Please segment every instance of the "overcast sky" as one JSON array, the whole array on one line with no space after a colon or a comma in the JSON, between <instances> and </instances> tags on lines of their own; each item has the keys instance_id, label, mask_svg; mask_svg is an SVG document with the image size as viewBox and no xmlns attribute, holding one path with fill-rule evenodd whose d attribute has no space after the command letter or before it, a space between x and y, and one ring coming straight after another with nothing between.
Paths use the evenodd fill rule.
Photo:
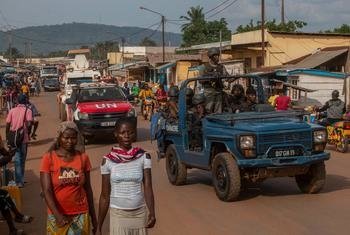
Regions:
<instances>
[{"instance_id":1,"label":"overcast sky","mask_svg":"<svg viewBox=\"0 0 350 235\"><path fill-rule=\"evenodd\" d=\"M159 20L158 16L149 12L140 10L140 5L160 12L165 15L167 19L179 19L180 15L185 15L187 11L190 7L199 5L203 7L205 12L217 6L226 0L182 0L75 0L0 0L0 29L4 30L4 26L8 24L18 27L42 25L60 24L73 22L94 23L99 23L120 26L138 26L142 27L151 25ZM309 24L303 31L316 31L328 29L338 26L344 23L350 24L350 0L285 0L286 9L285 13L287 20L303 20ZM260 0L229 0L226 4L214 11L207 14L207 17L217 12L231 2L236 1L230 7L218 14L210 18L210 20L218 19L222 17L226 18L230 28L233 32L239 24L248 24L250 19L260 20ZM280 4L281 0L265 0L266 4L266 12L267 18L280 20ZM179 32L179 26L169 22L166 26L166 31Z\"/></svg>"}]
</instances>

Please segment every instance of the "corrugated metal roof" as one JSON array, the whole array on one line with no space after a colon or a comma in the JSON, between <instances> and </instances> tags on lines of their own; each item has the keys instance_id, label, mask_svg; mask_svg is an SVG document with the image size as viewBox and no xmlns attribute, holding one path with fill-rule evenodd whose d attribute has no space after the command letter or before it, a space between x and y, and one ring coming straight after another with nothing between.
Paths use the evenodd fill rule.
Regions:
<instances>
[{"instance_id":1,"label":"corrugated metal roof","mask_svg":"<svg viewBox=\"0 0 350 235\"><path fill-rule=\"evenodd\" d=\"M74 50L69 50L68 53L68 55L79 54L88 54L90 53L90 49L72 49Z\"/></svg>"},{"instance_id":2,"label":"corrugated metal roof","mask_svg":"<svg viewBox=\"0 0 350 235\"><path fill-rule=\"evenodd\" d=\"M348 51L348 49L340 49L342 50L326 51L319 51L307 57L301 61L291 67L298 68L315 68L332 59Z\"/></svg>"},{"instance_id":3,"label":"corrugated metal roof","mask_svg":"<svg viewBox=\"0 0 350 235\"><path fill-rule=\"evenodd\" d=\"M174 67L176 64L176 62L172 62L170 63L169 63L156 67L157 70L166 70L167 68Z\"/></svg>"}]
</instances>

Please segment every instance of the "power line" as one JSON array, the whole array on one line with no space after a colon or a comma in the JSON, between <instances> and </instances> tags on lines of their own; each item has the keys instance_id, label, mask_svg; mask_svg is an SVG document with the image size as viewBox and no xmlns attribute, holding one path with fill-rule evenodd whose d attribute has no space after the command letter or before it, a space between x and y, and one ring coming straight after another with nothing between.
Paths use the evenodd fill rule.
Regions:
<instances>
[{"instance_id":1,"label":"power line","mask_svg":"<svg viewBox=\"0 0 350 235\"><path fill-rule=\"evenodd\" d=\"M207 19L211 18L222 12L231 6L239 0L235 0L233 1L229 4L225 6L225 7L213 14L207 17Z\"/></svg>"},{"instance_id":2,"label":"power line","mask_svg":"<svg viewBox=\"0 0 350 235\"><path fill-rule=\"evenodd\" d=\"M231 0L225 0L225 1L221 3L215 7L205 12L204 15L205 15L217 9L223 5L230 1Z\"/></svg>"}]
</instances>

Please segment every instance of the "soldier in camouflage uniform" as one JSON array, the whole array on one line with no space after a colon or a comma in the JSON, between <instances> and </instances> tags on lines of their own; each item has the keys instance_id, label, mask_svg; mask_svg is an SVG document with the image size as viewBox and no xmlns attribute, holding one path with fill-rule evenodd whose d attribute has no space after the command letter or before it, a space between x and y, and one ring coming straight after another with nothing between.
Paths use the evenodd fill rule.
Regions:
<instances>
[{"instance_id":1,"label":"soldier in camouflage uniform","mask_svg":"<svg viewBox=\"0 0 350 235\"><path fill-rule=\"evenodd\" d=\"M204 94L206 98L206 105L205 105L207 113L221 113L223 110L223 85L221 79L217 78L224 76L229 76L225 68L222 64L219 64L219 58L220 52L218 48L210 48L208 51L209 63L205 64L204 75L212 78L211 81L205 82L202 84L204 89Z\"/></svg>"},{"instance_id":2,"label":"soldier in camouflage uniform","mask_svg":"<svg viewBox=\"0 0 350 235\"><path fill-rule=\"evenodd\" d=\"M203 146L203 141L202 124L202 120L205 116L207 114L206 112L205 105L206 97L202 94L195 94L192 99L192 104L194 105L193 112L191 128L191 132L190 137L191 137L190 142L190 149L196 151L201 151Z\"/></svg>"}]
</instances>

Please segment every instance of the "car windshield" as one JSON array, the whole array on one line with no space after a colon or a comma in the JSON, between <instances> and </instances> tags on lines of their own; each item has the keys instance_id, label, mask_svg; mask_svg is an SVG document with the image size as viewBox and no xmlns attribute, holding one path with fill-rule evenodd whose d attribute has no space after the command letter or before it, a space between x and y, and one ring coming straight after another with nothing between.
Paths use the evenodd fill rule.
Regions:
<instances>
[{"instance_id":1,"label":"car windshield","mask_svg":"<svg viewBox=\"0 0 350 235\"><path fill-rule=\"evenodd\" d=\"M68 78L68 84L71 85L80 85L82 83L87 83L92 82L92 77L77 77L75 78Z\"/></svg>"},{"instance_id":2,"label":"car windshield","mask_svg":"<svg viewBox=\"0 0 350 235\"><path fill-rule=\"evenodd\" d=\"M79 92L78 101L81 102L106 101L107 100L125 100L126 98L123 92L122 91L119 87L100 87L98 88L93 88L81 89Z\"/></svg>"}]
</instances>

